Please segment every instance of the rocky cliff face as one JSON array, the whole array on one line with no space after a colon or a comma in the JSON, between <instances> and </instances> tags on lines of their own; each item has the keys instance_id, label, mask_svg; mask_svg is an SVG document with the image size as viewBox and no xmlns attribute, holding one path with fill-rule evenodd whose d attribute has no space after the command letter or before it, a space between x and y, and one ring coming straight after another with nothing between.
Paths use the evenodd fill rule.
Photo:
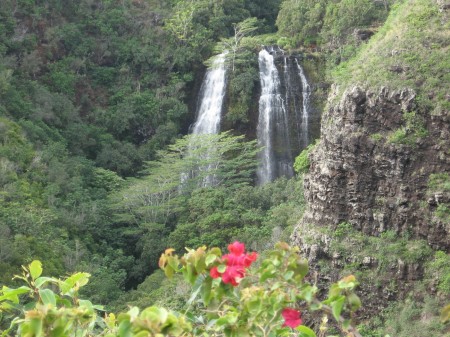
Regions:
<instances>
[{"instance_id":1,"label":"rocky cliff face","mask_svg":"<svg viewBox=\"0 0 450 337\"><path fill-rule=\"evenodd\" d=\"M448 113L438 115L422 114L415 110L415 92L411 90L391 91L383 87L379 92L366 91L358 87L353 87L345 91L339 99L337 88L333 88L326 111L322 117L321 140L310 156L310 171L305 177L304 183L307 208L301 223L296 229L293 235L293 241L301 245L302 225L309 224L320 226L335 226L342 222L349 222L355 228L367 234L376 236L387 230L394 230L398 233L407 233L413 237L426 239L434 249L449 250L450 244L448 215L436 216L438 207L446 213L450 197L448 186L438 186L430 189L430 176L448 173L450 169L450 117Z\"/></svg>"}]
</instances>

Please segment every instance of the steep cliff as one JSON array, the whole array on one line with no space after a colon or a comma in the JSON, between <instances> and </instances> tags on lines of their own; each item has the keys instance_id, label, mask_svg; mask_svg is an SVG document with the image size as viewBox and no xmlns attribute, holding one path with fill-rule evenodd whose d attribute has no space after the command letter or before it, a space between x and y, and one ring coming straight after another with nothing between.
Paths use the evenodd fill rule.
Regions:
<instances>
[{"instance_id":1,"label":"steep cliff","mask_svg":"<svg viewBox=\"0 0 450 337\"><path fill-rule=\"evenodd\" d=\"M450 291L450 283L448 266L450 246L450 94L448 85L450 81L449 36L449 9L442 1L420 0L402 1L392 12L386 23L353 60L338 67L334 74L334 81L321 122L321 139L309 155L309 170L304 177L304 191L307 204L304 216L294 230L292 240L299 245L314 267L318 283L333 281L349 273L356 274L361 283L360 294L365 307L358 317L372 319L388 306L398 316L395 320L406 325L396 330L386 322L383 333L398 336L419 336L420 324L424 327L432 320L412 324L412 319L437 316L437 310L447 302ZM409 306L407 297L420 309L406 318L399 316ZM436 301L433 305L434 313L425 309L430 298ZM428 335L441 335L444 327Z\"/></svg>"},{"instance_id":2,"label":"steep cliff","mask_svg":"<svg viewBox=\"0 0 450 337\"><path fill-rule=\"evenodd\" d=\"M443 218L436 216L437 206L450 202L450 192L443 187L434 191L429 188L430 177L450 170L449 144L450 128L450 118L448 114L432 115L414 113L416 93L410 89L391 91L383 87L377 92L367 91L355 86L346 90L338 103L331 103L322 118L322 138L310 157L311 164L310 171L304 179L305 196L309 206L303 218L304 223L323 225L336 225L342 222L349 222L356 228L367 234L376 235L390 229L400 232L408 232L419 238L425 238L434 248L448 249L450 244L449 225Z\"/></svg>"},{"instance_id":3,"label":"steep cliff","mask_svg":"<svg viewBox=\"0 0 450 337\"><path fill-rule=\"evenodd\" d=\"M346 221L364 233L376 236L388 230L418 238L426 239L433 248L446 250L450 248L449 174L450 170L450 94L448 90L449 76L449 9L437 1L419 1L411 0L403 2L394 9L386 23L354 59L340 66L335 73L335 84L331 91L327 107L322 115L321 140L310 156L310 171L305 177L305 195L308 205L303 218L293 235L294 241L301 241L303 225L333 226Z\"/></svg>"}]
</instances>

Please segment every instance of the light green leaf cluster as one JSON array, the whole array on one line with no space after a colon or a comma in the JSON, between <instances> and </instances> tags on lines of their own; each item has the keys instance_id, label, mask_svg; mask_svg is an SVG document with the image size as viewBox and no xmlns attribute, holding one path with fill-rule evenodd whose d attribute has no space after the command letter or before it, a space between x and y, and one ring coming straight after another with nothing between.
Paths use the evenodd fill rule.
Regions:
<instances>
[{"instance_id":1,"label":"light green leaf cluster","mask_svg":"<svg viewBox=\"0 0 450 337\"><path fill-rule=\"evenodd\" d=\"M351 275L331 286L329 298L322 302L317 299L318 288L305 280L308 269L307 261L298 254L298 249L280 242L274 250L270 251L258 267L249 269L241 273L237 284L226 284L212 274L214 268L221 274L233 265L226 261L232 257L223 255L219 248L201 247L195 250L191 249L182 257L175 255L173 249L169 249L161 256L159 264L169 278L180 272L187 282L193 286L186 313L182 314L152 305L142 310L133 306L126 312L101 316L102 307L77 297L79 289L87 284L90 275L86 273L76 273L65 279L42 277L42 265L40 261L34 261L23 269L23 275L17 277L28 284L15 290L4 286L0 292L0 316L9 317L10 326L2 333L2 337L10 336L37 337L66 337L103 336L111 337L218 336L234 337L241 336L267 337L292 336L291 329L283 324L282 313L286 308L298 308L299 318L301 310L319 311L326 314L332 314L343 331L359 337L358 333L352 326L350 321L341 316L344 310L352 313L360 307L360 301L354 292L357 282ZM302 325L300 317L295 325L299 337L316 337L315 332L309 327ZM257 253L245 254L233 252L235 258L251 258L253 262L257 257Z\"/></svg>"}]
</instances>

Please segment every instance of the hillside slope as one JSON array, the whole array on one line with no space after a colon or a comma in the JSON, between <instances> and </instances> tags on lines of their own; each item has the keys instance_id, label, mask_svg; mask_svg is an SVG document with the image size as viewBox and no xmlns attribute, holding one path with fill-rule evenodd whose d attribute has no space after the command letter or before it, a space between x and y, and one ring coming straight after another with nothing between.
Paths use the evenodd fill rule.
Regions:
<instances>
[{"instance_id":1,"label":"hillside slope","mask_svg":"<svg viewBox=\"0 0 450 337\"><path fill-rule=\"evenodd\" d=\"M448 55L450 33L448 20L449 11L439 8L435 1L406 1L393 11L387 23L357 57L340 67L336 73L334 86L322 119L322 139L311 156L311 169L305 180L308 208L302 222L320 225L334 225L346 221L369 234L377 235L392 228L397 232L408 232L415 237L427 239L434 248L449 249L449 175L450 167L449 146L450 94L448 90L450 62Z\"/></svg>"},{"instance_id":2,"label":"hillside slope","mask_svg":"<svg viewBox=\"0 0 450 337\"><path fill-rule=\"evenodd\" d=\"M296 226L292 238L317 266L320 280L327 282L344 274L357 273L361 282L361 294L366 307L361 317L372 318L394 301L410 298L414 305L426 307L428 296L434 299L433 310L442 306L449 294L448 271L440 261L448 260L450 245L450 103L449 15L449 8L439 1L423 0L408 0L400 3L392 11L386 23L357 56L337 68L334 74L334 84L322 117L321 139L309 156L310 168L304 179L305 196L307 207L301 222ZM389 333L396 336L420 336L418 325L405 326L396 330L391 325ZM399 314L408 305L402 302L395 307ZM424 313L419 310L407 320L423 317ZM405 319L399 316L396 324Z\"/></svg>"}]
</instances>

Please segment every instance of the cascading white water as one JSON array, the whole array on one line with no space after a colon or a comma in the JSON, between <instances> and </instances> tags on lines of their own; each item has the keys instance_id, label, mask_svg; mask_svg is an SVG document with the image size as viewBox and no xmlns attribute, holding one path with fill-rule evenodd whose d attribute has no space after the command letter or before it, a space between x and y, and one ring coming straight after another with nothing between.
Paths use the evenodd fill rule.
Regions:
<instances>
[{"instance_id":1,"label":"cascading white water","mask_svg":"<svg viewBox=\"0 0 450 337\"><path fill-rule=\"evenodd\" d=\"M307 80L302 67L301 67L296 58L297 69L298 67L298 73L301 79L302 85L302 106L301 129L301 135L304 148L309 144L309 124L310 104L311 88Z\"/></svg>"},{"instance_id":2,"label":"cascading white water","mask_svg":"<svg viewBox=\"0 0 450 337\"><path fill-rule=\"evenodd\" d=\"M207 72L201 88L200 105L198 110L196 123L194 125L192 134L218 134L220 127L221 115L223 100L225 94L226 78L226 70L225 63L226 51L216 57L212 64L212 66Z\"/></svg>"},{"instance_id":3,"label":"cascading white water","mask_svg":"<svg viewBox=\"0 0 450 337\"><path fill-rule=\"evenodd\" d=\"M274 62L274 57L265 48L260 51L258 59L261 88L261 94L259 102L259 115L257 129L258 144L262 147L257 175L259 184L264 184L269 182L280 175L292 176L292 162L288 128L288 118L281 94L279 74Z\"/></svg>"},{"instance_id":4,"label":"cascading white water","mask_svg":"<svg viewBox=\"0 0 450 337\"><path fill-rule=\"evenodd\" d=\"M226 86L226 69L225 60L227 52L223 52L213 60L212 65L206 74L200 90L199 106L197 114L197 119L192 129L192 135L218 134L220 130L221 115ZM193 167L190 174L183 173L181 178L182 184L190 177L198 176L199 172L210 172L215 164L210 162L213 157L215 149L211 145L206 152L201 154L200 157L195 159L199 164L196 168ZM204 187L214 185L215 179L213 174L207 174L200 180L200 185ZM195 145L191 143L188 156L193 156L195 152L193 148Z\"/></svg>"}]
</instances>

